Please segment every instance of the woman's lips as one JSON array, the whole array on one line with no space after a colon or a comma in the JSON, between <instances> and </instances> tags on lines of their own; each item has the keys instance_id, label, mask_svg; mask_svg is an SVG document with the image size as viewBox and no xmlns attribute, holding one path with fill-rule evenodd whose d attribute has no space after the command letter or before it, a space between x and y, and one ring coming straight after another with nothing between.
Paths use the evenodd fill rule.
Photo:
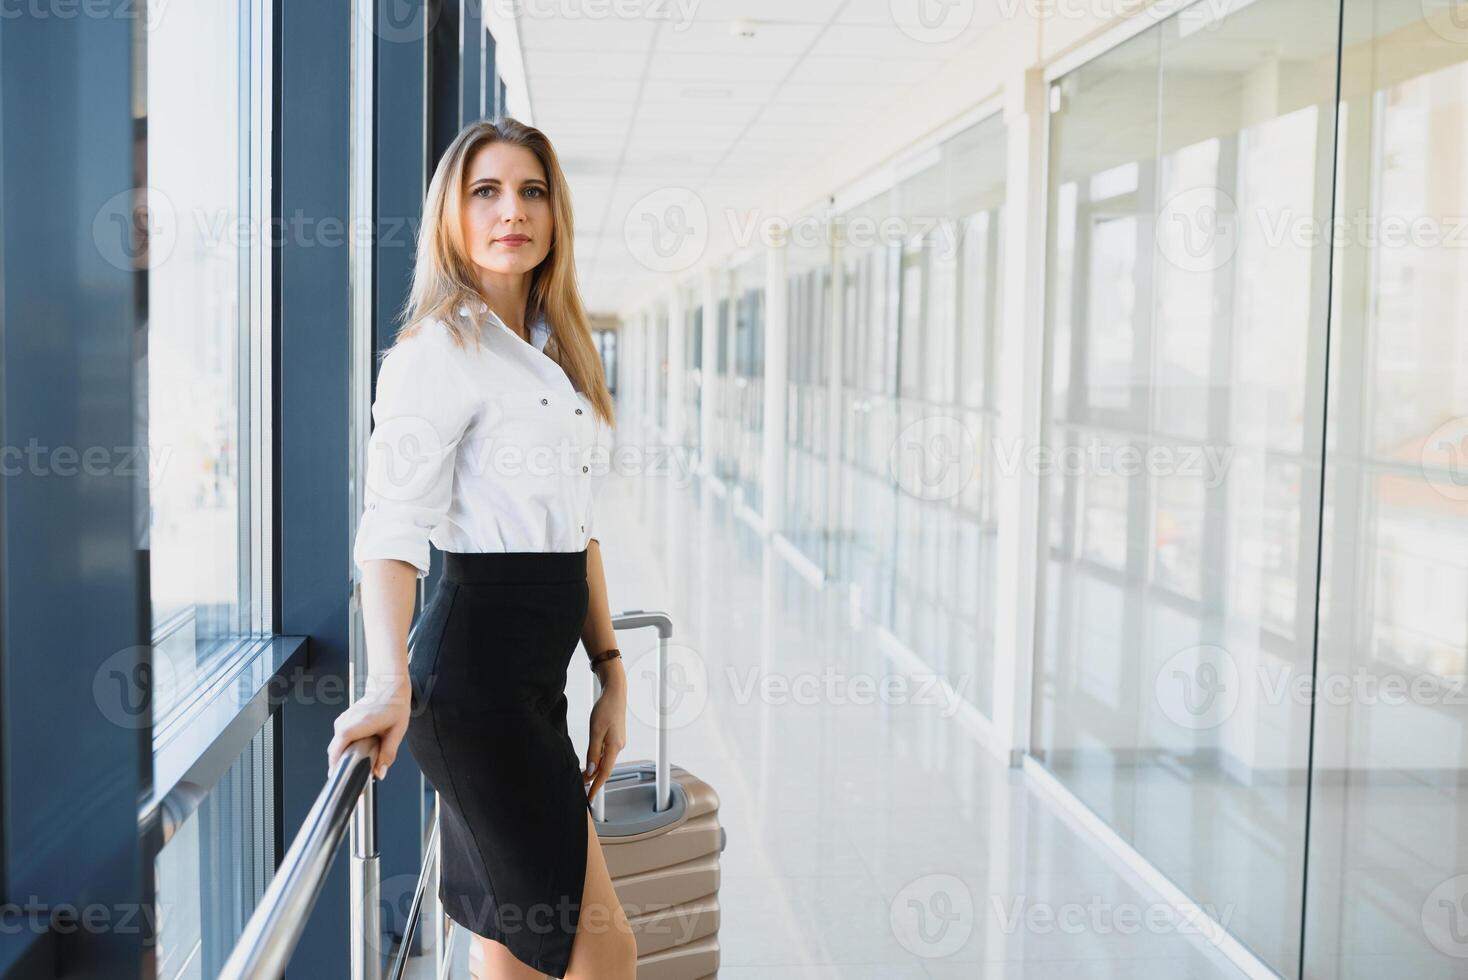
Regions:
<instances>
[{"instance_id":1,"label":"woman's lips","mask_svg":"<svg viewBox=\"0 0 1468 980\"><path fill-rule=\"evenodd\" d=\"M527 236L513 235L496 239L495 241L507 247L518 247L530 241Z\"/></svg>"}]
</instances>

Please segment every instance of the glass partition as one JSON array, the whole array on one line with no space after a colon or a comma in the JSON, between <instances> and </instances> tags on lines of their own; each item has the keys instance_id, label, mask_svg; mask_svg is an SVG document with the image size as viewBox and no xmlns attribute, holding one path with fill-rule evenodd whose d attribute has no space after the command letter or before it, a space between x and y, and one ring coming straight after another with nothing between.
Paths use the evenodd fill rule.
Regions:
<instances>
[{"instance_id":1,"label":"glass partition","mask_svg":"<svg viewBox=\"0 0 1468 980\"><path fill-rule=\"evenodd\" d=\"M670 321L669 308L664 304L659 304L653 315L651 341L653 349L653 372L654 417L657 425L667 438L675 438L673 434L667 433L669 377L671 366L669 362L669 339Z\"/></svg>"},{"instance_id":2,"label":"glass partition","mask_svg":"<svg viewBox=\"0 0 1468 980\"><path fill-rule=\"evenodd\" d=\"M1426 980L1462 977L1468 960L1468 708L1468 362L1468 46L1468 32L1449 6L1421 5L1414 0L1355 0L1345 5L1337 192L1339 232L1334 241L1325 507L1306 919L1306 975L1312 978L1409 977Z\"/></svg>"},{"instance_id":3,"label":"glass partition","mask_svg":"<svg viewBox=\"0 0 1468 980\"><path fill-rule=\"evenodd\" d=\"M997 403L996 350L1000 309L1001 223L1006 184L1005 124L996 114L939 145L929 167L907 178L895 189L904 237L901 243L899 386L896 442L887 462L897 484L894 574L894 630L986 716L992 709L996 526L994 520Z\"/></svg>"},{"instance_id":4,"label":"glass partition","mask_svg":"<svg viewBox=\"0 0 1468 980\"><path fill-rule=\"evenodd\" d=\"M1044 765L1144 857L1220 918L1262 961L1288 977L1299 973L1311 707L1279 691L1312 673L1329 268L1328 240L1295 231L1330 226L1338 5L1332 0L1261 0L1223 16L1203 4L1154 26L1058 81L1052 94L1049 206L1047 441L1058 453L1044 477L1042 566L1033 743Z\"/></svg>"},{"instance_id":5,"label":"glass partition","mask_svg":"<svg viewBox=\"0 0 1468 980\"><path fill-rule=\"evenodd\" d=\"M677 441L692 458L700 449L700 413L702 405L702 393L703 309L701 292L686 287L682 292L683 322L677 327L684 332L683 364L674 367L683 373L683 432L677 435Z\"/></svg>"},{"instance_id":6,"label":"glass partition","mask_svg":"<svg viewBox=\"0 0 1468 980\"><path fill-rule=\"evenodd\" d=\"M895 574L896 485L888 462L897 431L897 362L900 237L892 234L894 223L900 226L895 190L888 190L838 216L837 238L842 269L841 340L842 401L837 470L837 513L832 555L837 577L854 586L858 604L867 618L887 628L892 625L892 585Z\"/></svg>"},{"instance_id":7,"label":"glass partition","mask_svg":"<svg viewBox=\"0 0 1468 980\"><path fill-rule=\"evenodd\" d=\"M781 522L783 535L820 570L827 568L828 490L830 379L828 364L830 346L833 342L831 314L831 246L828 216L822 214L805 215L793 222L787 254L787 373L785 451L785 513Z\"/></svg>"},{"instance_id":8,"label":"glass partition","mask_svg":"<svg viewBox=\"0 0 1468 980\"><path fill-rule=\"evenodd\" d=\"M762 484L765 294L766 256L761 252L736 266L732 275L732 312L730 413L733 467L732 486L742 492L744 504L756 513L761 512L763 505Z\"/></svg>"},{"instance_id":9,"label":"glass partition","mask_svg":"<svg viewBox=\"0 0 1468 980\"><path fill-rule=\"evenodd\" d=\"M725 291L720 296L717 303L715 374L708 382L708 395L714 415L713 433L714 445L710 447L714 463L714 474L727 486L732 486L737 472L736 449L738 442L738 419L734 404L735 388L732 376L733 304ZM727 291L732 277L725 272L720 275Z\"/></svg>"}]
</instances>

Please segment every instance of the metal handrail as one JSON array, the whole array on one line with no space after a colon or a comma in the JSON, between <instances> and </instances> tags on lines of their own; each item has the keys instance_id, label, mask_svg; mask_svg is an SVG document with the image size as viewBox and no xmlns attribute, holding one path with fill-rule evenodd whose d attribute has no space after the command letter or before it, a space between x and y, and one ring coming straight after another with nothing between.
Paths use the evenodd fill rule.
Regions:
<instances>
[{"instance_id":1,"label":"metal handrail","mask_svg":"<svg viewBox=\"0 0 1468 980\"><path fill-rule=\"evenodd\" d=\"M371 765L378 737L374 735L349 744L342 754L219 975L222 980L279 980L283 975L349 826L353 827L353 977L377 977L381 964L376 953L374 910L378 876ZM613 630L655 628L658 633L657 710L659 719L656 761L656 809L667 809L671 788L665 719L666 707L667 644L673 627L667 612L629 610L613 616ZM434 818L403 935L389 968L388 980L401 980L439 860L439 803L436 793ZM592 800L595 819L605 820L604 786ZM440 949L440 977L449 969L447 949ZM593 695L600 694L600 684L592 673ZM418 630L416 623L409 636L410 648Z\"/></svg>"},{"instance_id":2,"label":"metal handrail","mask_svg":"<svg viewBox=\"0 0 1468 980\"><path fill-rule=\"evenodd\" d=\"M387 974L387 980L402 980L412 948L412 941L420 919L425 896L428 891L438 854L439 838L439 823L438 818L439 802L436 798L429 839L424 850L424 859L406 920L406 924L396 957Z\"/></svg>"},{"instance_id":3,"label":"metal handrail","mask_svg":"<svg viewBox=\"0 0 1468 980\"><path fill-rule=\"evenodd\" d=\"M243 931L233 951L219 975L224 980L275 980L282 976L303 931L362 794L371 781L371 765L378 737L374 735L352 743L346 747Z\"/></svg>"}]
</instances>

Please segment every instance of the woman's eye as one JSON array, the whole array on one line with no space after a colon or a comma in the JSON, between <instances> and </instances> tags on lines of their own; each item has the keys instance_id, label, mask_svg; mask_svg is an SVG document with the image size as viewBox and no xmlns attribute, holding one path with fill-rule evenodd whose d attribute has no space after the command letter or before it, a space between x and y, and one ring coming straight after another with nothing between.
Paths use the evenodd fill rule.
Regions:
<instances>
[{"instance_id":1,"label":"woman's eye","mask_svg":"<svg viewBox=\"0 0 1468 980\"><path fill-rule=\"evenodd\" d=\"M542 188L534 187L527 189L526 193L533 195L536 197L540 197L544 196L545 192Z\"/></svg>"},{"instance_id":2,"label":"woman's eye","mask_svg":"<svg viewBox=\"0 0 1468 980\"><path fill-rule=\"evenodd\" d=\"M487 196L494 189L487 185L486 185L475 189L473 193L477 196Z\"/></svg>"}]
</instances>

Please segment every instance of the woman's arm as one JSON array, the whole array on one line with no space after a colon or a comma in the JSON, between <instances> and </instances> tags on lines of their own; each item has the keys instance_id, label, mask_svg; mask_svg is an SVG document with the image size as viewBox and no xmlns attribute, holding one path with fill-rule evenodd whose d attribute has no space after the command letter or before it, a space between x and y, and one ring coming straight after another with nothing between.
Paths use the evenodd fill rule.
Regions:
<instances>
[{"instance_id":1,"label":"woman's arm","mask_svg":"<svg viewBox=\"0 0 1468 980\"><path fill-rule=\"evenodd\" d=\"M589 594L588 611L582 634L582 643L589 657L616 646L616 640L609 609L605 577L601 556L599 541L593 537L587 545L587 581ZM616 664L620 665L618 659L614 658L605 665Z\"/></svg>"},{"instance_id":2,"label":"woman's arm","mask_svg":"<svg viewBox=\"0 0 1468 980\"><path fill-rule=\"evenodd\" d=\"M415 335L398 341L380 365L372 413L374 422L365 455L364 503L353 544L353 560L361 573L359 586L367 648L367 671L363 696L336 719L335 734L326 752L331 766L349 743L372 734L380 735L373 773L383 779L406 732L411 709L411 687L407 674L407 641L418 580L428 575L431 565L429 537L450 508L457 448L477 408L473 388L462 372L461 360L439 321L426 321Z\"/></svg>"},{"instance_id":3,"label":"woman's arm","mask_svg":"<svg viewBox=\"0 0 1468 980\"><path fill-rule=\"evenodd\" d=\"M418 572L415 566L403 560L378 559L364 562L360 589L369 678L378 677L407 676L407 640L416 603Z\"/></svg>"},{"instance_id":4,"label":"woman's arm","mask_svg":"<svg viewBox=\"0 0 1468 980\"><path fill-rule=\"evenodd\" d=\"M626 743L626 727L625 723L627 683L621 657L602 662L597 672L602 684L602 691L591 713L587 763L582 778L592 782L587 795L594 796L609 777L618 755ZM581 641L590 657L616 646L616 641L609 608L599 541L593 538L589 541L587 558L588 610Z\"/></svg>"},{"instance_id":5,"label":"woman's arm","mask_svg":"<svg viewBox=\"0 0 1468 980\"><path fill-rule=\"evenodd\" d=\"M362 563L361 598L368 666L363 695L335 719L333 737L327 748L329 770L350 743L371 735L380 736L373 766L374 775L381 780L394 762L409 723L411 711L411 684L408 677L407 640L416 598L418 571L410 562L394 559L373 559Z\"/></svg>"}]
</instances>

